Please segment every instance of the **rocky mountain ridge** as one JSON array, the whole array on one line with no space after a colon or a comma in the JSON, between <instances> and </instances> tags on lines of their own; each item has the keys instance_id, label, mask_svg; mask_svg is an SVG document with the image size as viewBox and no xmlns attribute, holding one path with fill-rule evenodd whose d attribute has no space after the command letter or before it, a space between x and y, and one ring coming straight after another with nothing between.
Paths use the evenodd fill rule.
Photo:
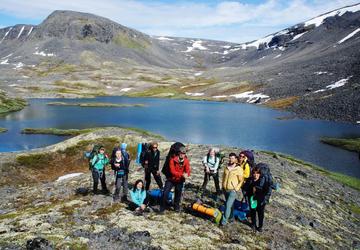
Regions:
<instances>
[{"instance_id":1,"label":"rocky mountain ridge","mask_svg":"<svg viewBox=\"0 0 360 250\"><path fill-rule=\"evenodd\" d=\"M0 29L0 87L11 94L26 97L82 97L101 95L119 95L188 98L256 103L292 111L303 117L355 122L360 121L359 98L359 65L360 3L333 11L275 33L258 40L242 44L200 39L150 36L116 23L108 19L90 14L70 11L55 11L38 26L20 25Z\"/></svg>"}]
</instances>

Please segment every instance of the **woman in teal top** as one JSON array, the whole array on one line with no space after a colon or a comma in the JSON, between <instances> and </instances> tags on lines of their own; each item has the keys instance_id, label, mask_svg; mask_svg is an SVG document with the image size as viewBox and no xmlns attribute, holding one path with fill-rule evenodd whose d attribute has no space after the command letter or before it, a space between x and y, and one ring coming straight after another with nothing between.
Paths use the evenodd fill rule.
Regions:
<instances>
[{"instance_id":1,"label":"woman in teal top","mask_svg":"<svg viewBox=\"0 0 360 250\"><path fill-rule=\"evenodd\" d=\"M93 157L91 161L93 182L93 190L94 194L97 194L98 182L100 178L102 189L103 194L108 194L109 192L106 185L105 169L106 165L110 162L106 154L105 156L105 147L101 146L98 153Z\"/></svg>"},{"instance_id":2,"label":"woman in teal top","mask_svg":"<svg viewBox=\"0 0 360 250\"><path fill-rule=\"evenodd\" d=\"M144 189L144 182L140 179L136 181L132 190L130 190L130 194L132 202L130 204L130 208L131 208L137 212L143 212L146 208L147 201L146 196L146 192Z\"/></svg>"}]
</instances>

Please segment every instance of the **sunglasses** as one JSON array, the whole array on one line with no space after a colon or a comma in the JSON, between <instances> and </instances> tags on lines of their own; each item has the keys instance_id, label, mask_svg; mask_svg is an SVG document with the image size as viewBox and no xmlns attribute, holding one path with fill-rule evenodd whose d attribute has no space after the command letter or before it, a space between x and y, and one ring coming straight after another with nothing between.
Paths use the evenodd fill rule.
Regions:
<instances>
[{"instance_id":1,"label":"sunglasses","mask_svg":"<svg viewBox=\"0 0 360 250\"><path fill-rule=\"evenodd\" d=\"M245 155L241 155L238 157L242 158L245 158Z\"/></svg>"}]
</instances>

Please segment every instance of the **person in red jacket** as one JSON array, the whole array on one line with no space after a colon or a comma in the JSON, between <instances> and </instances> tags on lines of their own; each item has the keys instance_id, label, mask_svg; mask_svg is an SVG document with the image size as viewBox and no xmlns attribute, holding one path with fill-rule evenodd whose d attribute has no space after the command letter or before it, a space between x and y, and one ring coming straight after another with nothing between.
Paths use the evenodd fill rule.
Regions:
<instances>
[{"instance_id":1,"label":"person in red jacket","mask_svg":"<svg viewBox=\"0 0 360 250\"><path fill-rule=\"evenodd\" d=\"M180 147L178 154L176 154L171 158L169 162L169 166L170 174L165 183L163 197L160 206L160 213L163 213L166 207L167 203L167 198L169 193L173 187L175 187L174 202L174 209L176 212L180 212L180 205L181 199L184 183L186 178L190 176L190 164L188 159L186 156L186 151L185 147Z\"/></svg>"}]
</instances>

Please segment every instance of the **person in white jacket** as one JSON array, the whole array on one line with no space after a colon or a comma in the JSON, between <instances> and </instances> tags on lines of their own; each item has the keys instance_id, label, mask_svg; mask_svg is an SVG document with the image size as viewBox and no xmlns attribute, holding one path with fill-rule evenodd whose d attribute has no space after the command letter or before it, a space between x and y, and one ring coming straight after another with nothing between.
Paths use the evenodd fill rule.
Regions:
<instances>
[{"instance_id":1,"label":"person in white jacket","mask_svg":"<svg viewBox=\"0 0 360 250\"><path fill-rule=\"evenodd\" d=\"M217 201L218 200L218 196L222 194L221 193L219 182L219 175L218 170L220 161L219 157L216 156L216 149L214 148L210 148L207 155L203 157L203 161L202 161L204 168L204 179L202 187L203 193L206 189L206 187L211 177L213 178L215 184L216 192L215 200Z\"/></svg>"}]
</instances>

